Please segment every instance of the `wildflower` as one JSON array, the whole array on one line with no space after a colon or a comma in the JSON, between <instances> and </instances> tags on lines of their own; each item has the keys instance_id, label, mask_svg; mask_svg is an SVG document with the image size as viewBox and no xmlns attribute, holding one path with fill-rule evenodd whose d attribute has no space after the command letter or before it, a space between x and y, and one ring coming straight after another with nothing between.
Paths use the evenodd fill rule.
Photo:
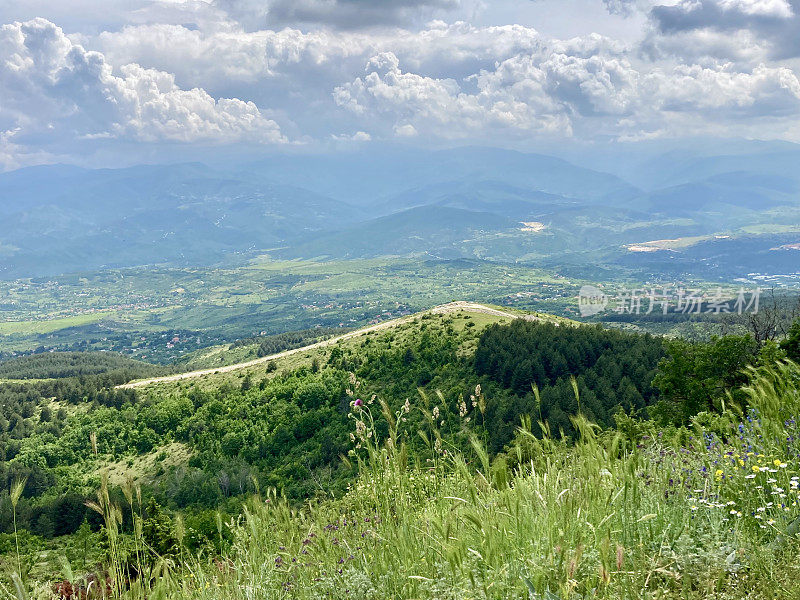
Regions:
<instances>
[{"instance_id":1,"label":"wildflower","mask_svg":"<svg viewBox=\"0 0 800 600\"><path fill-rule=\"evenodd\" d=\"M759 467L754 465L752 468L752 471L756 473L760 471L760 469Z\"/></svg>"},{"instance_id":2,"label":"wildflower","mask_svg":"<svg viewBox=\"0 0 800 600\"><path fill-rule=\"evenodd\" d=\"M466 403L462 400L459 406L459 414L462 418L466 416L467 412L467 408Z\"/></svg>"},{"instance_id":3,"label":"wildflower","mask_svg":"<svg viewBox=\"0 0 800 600\"><path fill-rule=\"evenodd\" d=\"M767 524L771 526L775 524L776 522L775 520L771 519L767 521Z\"/></svg>"},{"instance_id":4,"label":"wildflower","mask_svg":"<svg viewBox=\"0 0 800 600\"><path fill-rule=\"evenodd\" d=\"M357 407L362 407L364 403L362 402L364 401L359 398L354 401L354 406Z\"/></svg>"},{"instance_id":5,"label":"wildflower","mask_svg":"<svg viewBox=\"0 0 800 600\"><path fill-rule=\"evenodd\" d=\"M356 423L356 434L359 438L363 438L363 437L366 432L366 425L363 421L357 420Z\"/></svg>"},{"instance_id":6,"label":"wildflower","mask_svg":"<svg viewBox=\"0 0 800 600\"><path fill-rule=\"evenodd\" d=\"M750 474L745 476L746 479L753 479L757 476L754 474Z\"/></svg>"}]
</instances>

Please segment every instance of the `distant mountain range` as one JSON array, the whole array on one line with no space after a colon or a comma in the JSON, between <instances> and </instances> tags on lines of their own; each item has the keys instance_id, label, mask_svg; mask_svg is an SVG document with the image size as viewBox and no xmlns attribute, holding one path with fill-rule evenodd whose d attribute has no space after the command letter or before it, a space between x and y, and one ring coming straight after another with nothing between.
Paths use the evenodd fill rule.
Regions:
<instances>
[{"instance_id":1,"label":"distant mountain range","mask_svg":"<svg viewBox=\"0 0 800 600\"><path fill-rule=\"evenodd\" d=\"M423 255L439 258L468 258L552 264L562 259L662 269L664 260L691 269L693 264L710 264L703 248L725 246L727 255L735 257L737 244L752 254L754 238L767 248L757 264L786 271L800 252L793 250L800 237L800 150L782 143L775 150L727 156L682 156L673 152L644 158L635 180L659 184L639 187L611 174L585 168L559 158L488 148L464 148L442 151L387 150L346 154L281 156L221 169L199 164L149 165L120 169L89 170L65 165L41 166L0 174L0 277L5 279L149 264L208 265L240 260L265 251L283 258L350 258L386 255ZM676 250L631 253L627 246L658 240L688 237L702 240ZM724 243L703 246L703 238L724 235ZM661 252L681 252L681 260L667 259ZM787 248L781 253L769 252L772 247Z\"/></svg>"}]
</instances>

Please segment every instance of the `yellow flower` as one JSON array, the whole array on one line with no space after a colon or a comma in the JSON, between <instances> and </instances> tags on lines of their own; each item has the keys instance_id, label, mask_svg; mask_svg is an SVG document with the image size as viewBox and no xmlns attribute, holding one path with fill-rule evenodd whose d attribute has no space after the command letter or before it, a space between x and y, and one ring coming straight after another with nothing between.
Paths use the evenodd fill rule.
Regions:
<instances>
[{"instance_id":1,"label":"yellow flower","mask_svg":"<svg viewBox=\"0 0 800 600\"><path fill-rule=\"evenodd\" d=\"M776 459L773 462L774 465L778 467L780 467L782 463L781 462L780 460Z\"/></svg>"},{"instance_id":2,"label":"yellow flower","mask_svg":"<svg viewBox=\"0 0 800 600\"><path fill-rule=\"evenodd\" d=\"M759 472L760 470L758 466L753 466L752 469L753 472Z\"/></svg>"},{"instance_id":3,"label":"yellow flower","mask_svg":"<svg viewBox=\"0 0 800 600\"><path fill-rule=\"evenodd\" d=\"M740 460L739 458L738 463L740 466L744 466L745 463L744 462L741 458Z\"/></svg>"}]
</instances>

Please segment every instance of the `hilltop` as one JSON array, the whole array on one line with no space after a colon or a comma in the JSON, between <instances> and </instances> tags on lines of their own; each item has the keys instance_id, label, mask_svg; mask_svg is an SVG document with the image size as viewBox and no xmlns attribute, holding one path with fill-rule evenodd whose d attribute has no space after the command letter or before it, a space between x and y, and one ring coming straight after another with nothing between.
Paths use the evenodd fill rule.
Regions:
<instances>
[{"instance_id":1,"label":"hilltop","mask_svg":"<svg viewBox=\"0 0 800 600\"><path fill-rule=\"evenodd\" d=\"M548 322L558 324L569 320L549 315L533 314L469 302L457 301L435 307L427 311L413 315L379 323L311 344L267 355L245 362L236 362L212 368L183 372L172 375L130 382L117 387L121 389L132 389L156 384L181 381L239 371L301 354L305 357L325 358L325 354L316 351L376 332L399 327L425 315L445 315L453 313L460 313L472 315L487 315L494 318L497 323L519 318L529 320ZM227 363L225 351L220 348L214 352L221 363Z\"/></svg>"}]
</instances>

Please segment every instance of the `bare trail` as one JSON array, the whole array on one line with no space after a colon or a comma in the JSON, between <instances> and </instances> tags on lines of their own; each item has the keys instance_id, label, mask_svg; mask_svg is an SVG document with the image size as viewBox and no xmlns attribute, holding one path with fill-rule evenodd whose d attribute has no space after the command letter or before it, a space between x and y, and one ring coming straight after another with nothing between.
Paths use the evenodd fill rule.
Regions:
<instances>
[{"instance_id":1,"label":"bare trail","mask_svg":"<svg viewBox=\"0 0 800 600\"><path fill-rule=\"evenodd\" d=\"M221 367L205 369L172 375L131 382L117 387L121 389L132 389L160 383L165 383L197 378L214 374L231 372L262 364L278 359L320 348L334 345L340 342L373 332L388 329L407 323L424 313L439 314L446 314L462 311L486 314L511 319L522 318L518 315L476 303L468 302L454 302L435 307L430 310L369 326L329 339L306 346L281 352L249 361ZM536 319L536 317L529 316L523 318Z\"/></svg>"}]
</instances>

